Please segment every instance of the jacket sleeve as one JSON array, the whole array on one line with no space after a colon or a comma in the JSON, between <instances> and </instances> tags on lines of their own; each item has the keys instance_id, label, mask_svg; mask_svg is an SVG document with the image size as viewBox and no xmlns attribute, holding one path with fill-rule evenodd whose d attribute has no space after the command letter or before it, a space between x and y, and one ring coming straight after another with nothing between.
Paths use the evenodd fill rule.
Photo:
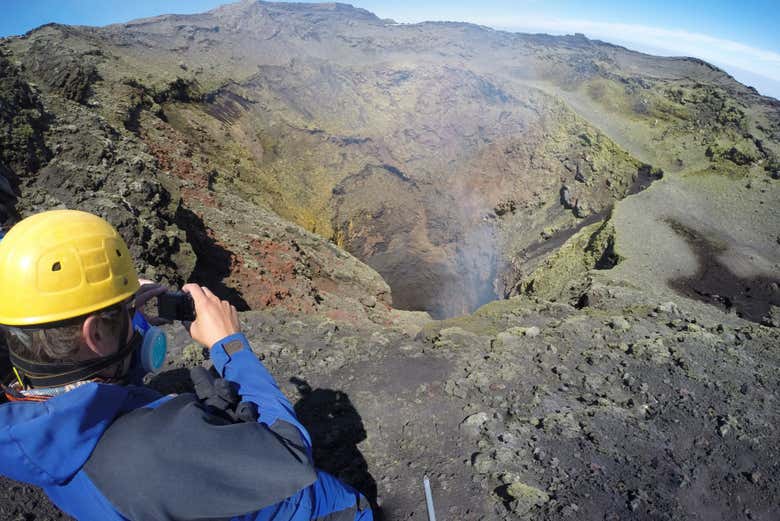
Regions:
<instances>
[{"instance_id":1,"label":"jacket sleeve","mask_svg":"<svg viewBox=\"0 0 780 521\"><path fill-rule=\"evenodd\" d=\"M281 391L272 376L252 351L247 339L241 332L227 337L214 344L211 349L211 358L216 369L222 377L238 385L238 392L243 400L252 402L257 405L259 414L258 422L265 424L280 435L287 437L291 432L291 427L298 431L307 452L311 455L311 439L309 433L298 420L290 403Z\"/></svg>"}]
</instances>

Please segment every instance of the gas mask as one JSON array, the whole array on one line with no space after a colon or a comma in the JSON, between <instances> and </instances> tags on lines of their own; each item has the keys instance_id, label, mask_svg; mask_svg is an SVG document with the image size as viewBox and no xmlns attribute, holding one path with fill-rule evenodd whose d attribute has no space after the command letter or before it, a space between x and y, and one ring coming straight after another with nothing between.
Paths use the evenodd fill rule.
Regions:
<instances>
[{"instance_id":1,"label":"gas mask","mask_svg":"<svg viewBox=\"0 0 780 521\"><path fill-rule=\"evenodd\" d=\"M167 352L167 337L164 331L160 328L156 326L151 326L145 319L141 313L136 312L133 318L132 323L134 330L133 338L140 337L140 341L135 353L138 361L143 368L145 372L156 372L161 368L165 360Z\"/></svg>"}]
</instances>

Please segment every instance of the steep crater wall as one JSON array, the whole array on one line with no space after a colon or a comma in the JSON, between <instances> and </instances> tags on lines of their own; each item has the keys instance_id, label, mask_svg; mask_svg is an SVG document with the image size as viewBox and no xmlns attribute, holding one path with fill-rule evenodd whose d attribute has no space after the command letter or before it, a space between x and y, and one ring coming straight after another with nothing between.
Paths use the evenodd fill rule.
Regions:
<instances>
[{"instance_id":1,"label":"steep crater wall","mask_svg":"<svg viewBox=\"0 0 780 521\"><path fill-rule=\"evenodd\" d=\"M486 302L511 295L536 263L584 225L599 220L612 204L662 172L642 164L559 102L535 89L517 88L507 92L477 75L437 69L425 73L407 73L387 87L387 71L374 72L374 83L346 94L340 91L353 88L340 84L334 96L354 96L357 109L342 122L329 114L314 114L317 107L308 97L305 111L275 68L243 83L223 86L196 102L168 101L160 107L167 123L210 165L209 190L229 190L331 240L378 271L392 288L394 308L427 311L438 319L469 313ZM368 105L384 98L423 106L430 113L400 114L389 122ZM296 64L290 75L317 75L317 82L324 82L335 72L330 68L313 70L305 64ZM442 81L436 103L421 94L434 79ZM351 133L334 132L352 126Z\"/></svg>"}]
</instances>

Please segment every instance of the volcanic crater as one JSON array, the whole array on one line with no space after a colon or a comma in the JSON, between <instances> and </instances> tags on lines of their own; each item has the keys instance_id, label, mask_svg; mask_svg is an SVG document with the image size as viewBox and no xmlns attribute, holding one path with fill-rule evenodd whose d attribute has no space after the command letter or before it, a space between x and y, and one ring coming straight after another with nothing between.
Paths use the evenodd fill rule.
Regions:
<instances>
[{"instance_id":1,"label":"volcanic crater","mask_svg":"<svg viewBox=\"0 0 780 521\"><path fill-rule=\"evenodd\" d=\"M462 23L399 24L342 4L280 4L246 0L197 15L169 15L98 28L51 24L0 42L0 211L4 229L31 213L67 206L105 216L124 235L141 275L174 286L196 280L237 305L252 348L273 374L316 440L315 463L369 495L379 518L408 519L426 511L418 478L430 475L439 510L452 519L778 519L778 381L780 236L780 105L699 59L654 57L584 37L515 34ZM170 327L169 364L148 382L162 393L188 391L187 368L210 363L181 327ZM0 518L65 519L37 490L4 479L0 492ZM2 376L9 377L8 361L0 359Z\"/></svg>"}]
</instances>

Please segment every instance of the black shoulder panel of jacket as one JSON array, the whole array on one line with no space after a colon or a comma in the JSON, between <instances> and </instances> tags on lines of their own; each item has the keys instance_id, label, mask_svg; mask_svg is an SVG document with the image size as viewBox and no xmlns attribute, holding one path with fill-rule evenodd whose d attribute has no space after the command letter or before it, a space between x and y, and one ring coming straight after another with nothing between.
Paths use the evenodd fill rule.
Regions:
<instances>
[{"instance_id":1,"label":"black shoulder panel of jacket","mask_svg":"<svg viewBox=\"0 0 780 521\"><path fill-rule=\"evenodd\" d=\"M153 409L140 408L118 418L104 434L84 468L90 479L123 516L134 521L179 520L221 520L253 512L283 500L315 482L317 476L297 429L285 421L278 421L270 428L258 423L231 423L206 411L194 395L185 393Z\"/></svg>"}]
</instances>

